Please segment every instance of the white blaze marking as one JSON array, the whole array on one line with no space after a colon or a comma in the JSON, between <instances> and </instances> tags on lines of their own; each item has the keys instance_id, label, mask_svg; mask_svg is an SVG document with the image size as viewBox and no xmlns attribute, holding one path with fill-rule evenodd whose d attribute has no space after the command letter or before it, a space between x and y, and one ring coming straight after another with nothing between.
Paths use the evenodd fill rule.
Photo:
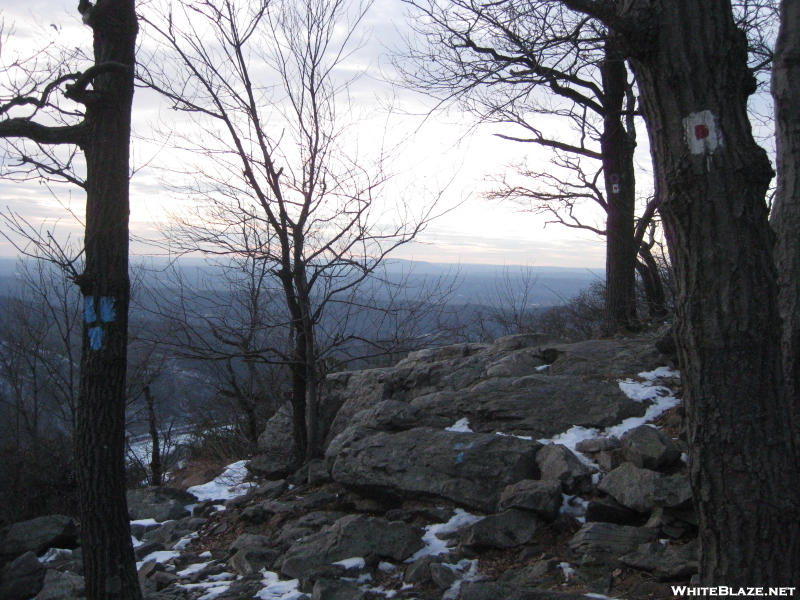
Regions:
<instances>
[{"instance_id":1,"label":"white blaze marking","mask_svg":"<svg viewBox=\"0 0 800 600\"><path fill-rule=\"evenodd\" d=\"M692 113L683 119L684 129L687 142L689 149L692 154L701 154L714 152L718 147L722 146L722 136L716 122L716 118L711 111L705 110L698 112Z\"/></svg>"}]
</instances>

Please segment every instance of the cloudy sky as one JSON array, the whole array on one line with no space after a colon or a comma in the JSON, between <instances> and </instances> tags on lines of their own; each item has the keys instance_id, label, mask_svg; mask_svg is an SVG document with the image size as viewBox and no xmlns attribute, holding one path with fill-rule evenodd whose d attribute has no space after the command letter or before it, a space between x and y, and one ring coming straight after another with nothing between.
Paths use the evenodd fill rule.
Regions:
<instances>
[{"instance_id":1,"label":"cloudy sky","mask_svg":"<svg viewBox=\"0 0 800 600\"><path fill-rule=\"evenodd\" d=\"M453 112L423 118L431 102L410 92L393 90L384 80L392 71L388 57L394 48L402 48L403 36L410 33L406 8L400 0L377 0L363 22L363 45L348 60L337 75L344 77L360 69L366 72L351 88L352 97L368 114L361 127L383 128L388 121L390 131L402 131L404 141L396 160L398 188L423 182L438 190L447 184L441 206L457 206L429 227L416 243L403 247L395 256L423 261L596 268L604 266L604 246L594 234L545 224L545 217L517 211L516 207L491 202L481 197L491 186L491 176L502 173L507 164L525 158L544 167L549 155L529 145L506 141L493 135L503 131L496 126L474 126L469 116ZM168 145L150 143L152 124L172 121L168 107L152 92L137 90L134 109L135 142L133 152L135 172L131 182L132 202L131 225L133 236L144 239L158 236L159 225L167 219L167 211L181 201L166 191L158 179L164 173L156 168L177 160ZM2 8L5 30L15 29L2 48L5 62L14 51L29 52L55 36L68 45L90 47L90 30L81 24L75 8L77 1L34 0ZM31 224L49 231L55 226L57 234L80 237L80 225L66 208L70 208L79 218L84 200L79 189L63 185L48 187L35 181L20 183L0 181L0 207L24 216ZM15 255L12 245L0 238L0 256ZM388 118L383 108L391 95L398 112ZM583 218L600 223L599 215L588 208ZM647 149L640 144L639 163L647 166ZM132 249L141 255L152 251L139 242Z\"/></svg>"}]
</instances>

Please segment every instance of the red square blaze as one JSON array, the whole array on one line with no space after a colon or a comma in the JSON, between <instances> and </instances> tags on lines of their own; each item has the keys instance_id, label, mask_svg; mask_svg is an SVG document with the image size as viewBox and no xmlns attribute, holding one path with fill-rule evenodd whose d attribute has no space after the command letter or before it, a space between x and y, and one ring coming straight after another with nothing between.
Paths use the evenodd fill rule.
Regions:
<instances>
[{"instance_id":1,"label":"red square blaze","mask_svg":"<svg viewBox=\"0 0 800 600\"><path fill-rule=\"evenodd\" d=\"M704 124L696 125L694 130L696 139L700 140L707 138L710 134L709 128Z\"/></svg>"}]
</instances>

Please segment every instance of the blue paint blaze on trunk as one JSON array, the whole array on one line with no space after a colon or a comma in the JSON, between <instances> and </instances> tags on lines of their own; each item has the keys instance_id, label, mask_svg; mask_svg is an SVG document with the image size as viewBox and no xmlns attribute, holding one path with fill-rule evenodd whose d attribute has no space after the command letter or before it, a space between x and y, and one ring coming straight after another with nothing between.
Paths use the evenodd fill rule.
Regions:
<instances>
[{"instance_id":1,"label":"blue paint blaze on trunk","mask_svg":"<svg viewBox=\"0 0 800 600\"><path fill-rule=\"evenodd\" d=\"M114 306L115 301L113 297L100 297L99 301L100 307L100 318L102 322L110 322L114 321L115 317L115 313Z\"/></svg>"},{"instance_id":2,"label":"blue paint blaze on trunk","mask_svg":"<svg viewBox=\"0 0 800 600\"><path fill-rule=\"evenodd\" d=\"M84 306L83 311L84 321L87 323L92 323L96 321L96 316L94 304L94 299L92 296L84 297Z\"/></svg>"},{"instance_id":3,"label":"blue paint blaze on trunk","mask_svg":"<svg viewBox=\"0 0 800 600\"><path fill-rule=\"evenodd\" d=\"M89 328L88 335L90 348L93 350L99 350L102 348L103 336L103 329L99 326Z\"/></svg>"}]
</instances>

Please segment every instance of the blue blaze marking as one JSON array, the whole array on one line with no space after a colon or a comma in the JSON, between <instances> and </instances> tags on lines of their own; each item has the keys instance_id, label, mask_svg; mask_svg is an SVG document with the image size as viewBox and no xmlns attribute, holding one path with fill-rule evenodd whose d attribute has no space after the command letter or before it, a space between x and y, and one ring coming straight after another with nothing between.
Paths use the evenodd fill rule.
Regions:
<instances>
[{"instance_id":1,"label":"blue blaze marking","mask_svg":"<svg viewBox=\"0 0 800 600\"><path fill-rule=\"evenodd\" d=\"M88 330L89 345L92 350L98 350L102 348L103 334L102 327L93 327Z\"/></svg>"},{"instance_id":2,"label":"blue blaze marking","mask_svg":"<svg viewBox=\"0 0 800 600\"><path fill-rule=\"evenodd\" d=\"M111 322L115 320L114 302L115 302L113 297L100 297L100 318L102 322Z\"/></svg>"},{"instance_id":3,"label":"blue blaze marking","mask_svg":"<svg viewBox=\"0 0 800 600\"><path fill-rule=\"evenodd\" d=\"M96 319L96 315L94 305L94 297L88 296L84 298L84 321L87 323L93 323Z\"/></svg>"},{"instance_id":4,"label":"blue blaze marking","mask_svg":"<svg viewBox=\"0 0 800 600\"><path fill-rule=\"evenodd\" d=\"M458 454L455 460L456 463L458 464L463 462L465 454L466 453L462 452Z\"/></svg>"}]
</instances>

